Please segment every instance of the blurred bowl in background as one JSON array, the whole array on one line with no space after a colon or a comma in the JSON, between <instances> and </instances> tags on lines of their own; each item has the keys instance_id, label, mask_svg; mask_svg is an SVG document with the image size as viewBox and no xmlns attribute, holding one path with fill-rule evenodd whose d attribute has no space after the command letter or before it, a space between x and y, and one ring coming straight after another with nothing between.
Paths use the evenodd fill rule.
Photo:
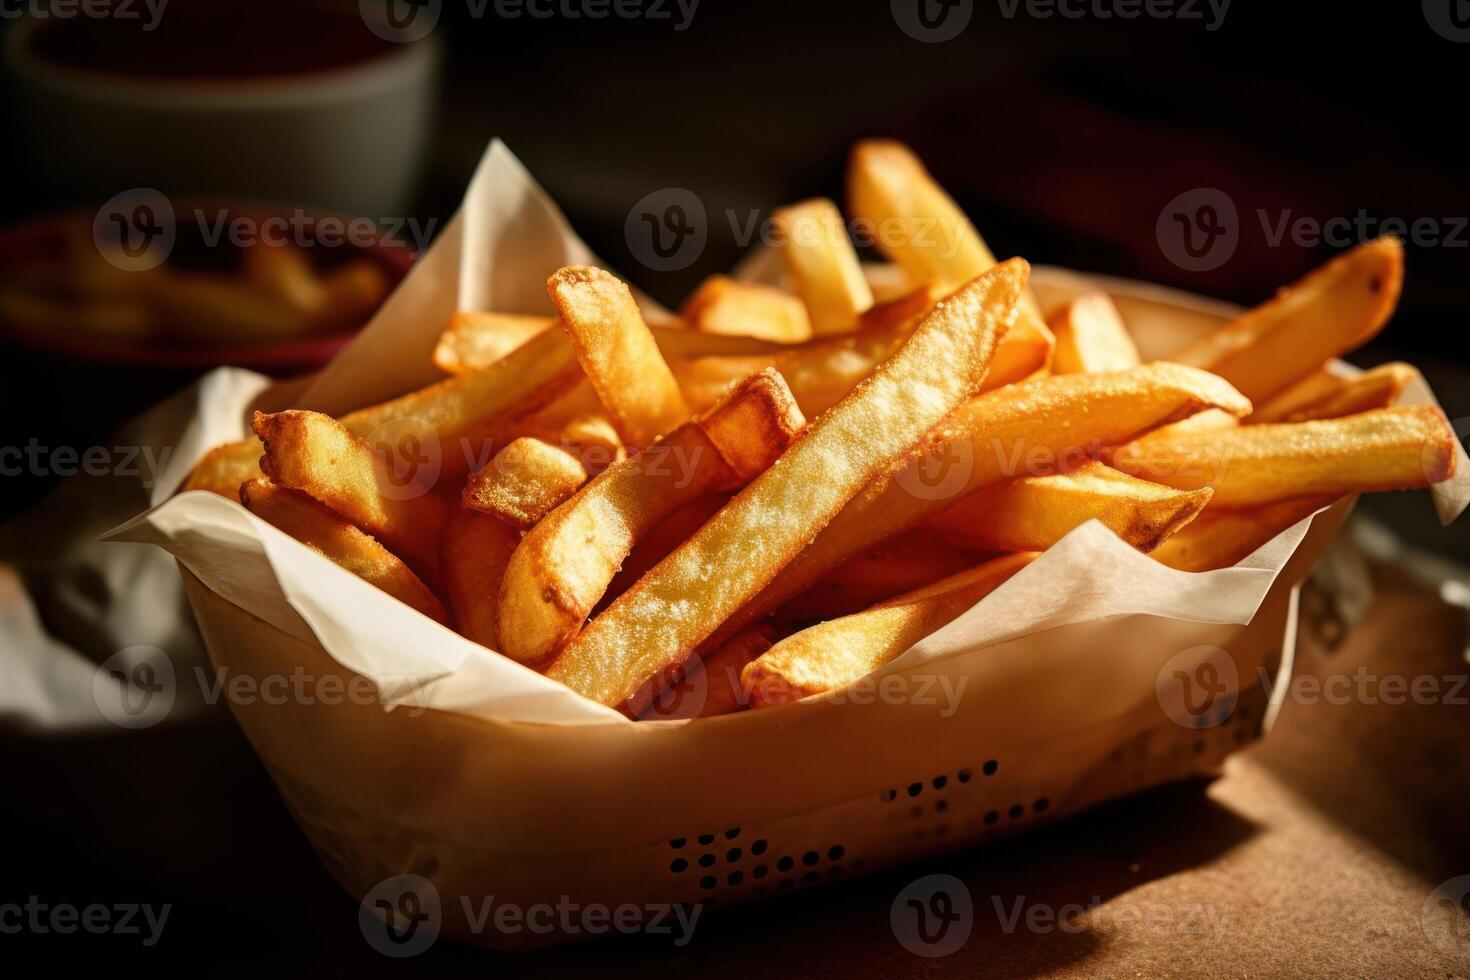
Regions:
<instances>
[{"instance_id":1,"label":"blurred bowl in background","mask_svg":"<svg viewBox=\"0 0 1470 980\"><path fill-rule=\"evenodd\" d=\"M435 101L440 46L432 34L402 44L367 24L358 4L308 0L172 0L154 15L144 3L133 5L134 18L83 16L17 20L6 33L4 54L21 128L12 136L27 152L37 178L52 184L64 200L105 199L134 186L166 192L305 204L380 220L405 214L420 183Z\"/></svg>"}]
</instances>

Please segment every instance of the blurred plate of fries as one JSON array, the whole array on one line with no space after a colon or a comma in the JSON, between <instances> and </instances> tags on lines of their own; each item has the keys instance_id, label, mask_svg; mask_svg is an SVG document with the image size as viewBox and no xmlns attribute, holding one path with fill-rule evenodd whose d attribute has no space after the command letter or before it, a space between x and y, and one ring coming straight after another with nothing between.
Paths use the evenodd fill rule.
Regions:
<instances>
[{"instance_id":1,"label":"blurred plate of fries","mask_svg":"<svg viewBox=\"0 0 1470 980\"><path fill-rule=\"evenodd\" d=\"M36 218L0 234L0 337L19 345L78 361L185 370L230 364L278 374L318 369L346 345L408 271L414 258L408 247L382 239L318 247L311 236L316 222L328 220L347 228L347 220L310 212L181 200L176 206L201 215L224 215L255 230L294 220L302 233L268 243L265 236L233 243L225 233L212 245L195 222L180 222L166 258L139 269L124 256L114 263L115 248L94 238L94 214L79 212Z\"/></svg>"}]
</instances>

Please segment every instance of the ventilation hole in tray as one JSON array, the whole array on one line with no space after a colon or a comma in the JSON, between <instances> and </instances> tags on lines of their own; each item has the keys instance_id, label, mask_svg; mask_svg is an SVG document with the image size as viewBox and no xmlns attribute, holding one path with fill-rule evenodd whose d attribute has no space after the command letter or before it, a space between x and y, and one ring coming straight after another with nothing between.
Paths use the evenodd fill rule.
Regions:
<instances>
[{"instance_id":1,"label":"ventilation hole in tray","mask_svg":"<svg viewBox=\"0 0 1470 980\"><path fill-rule=\"evenodd\" d=\"M751 846L751 853L758 856L764 854L768 847L768 842L763 839L757 839Z\"/></svg>"},{"instance_id":2,"label":"ventilation hole in tray","mask_svg":"<svg viewBox=\"0 0 1470 980\"><path fill-rule=\"evenodd\" d=\"M715 862L715 856L711 853L704 853L699 856L698 861L699 866L703 868L710 868Z\"/></svg>"},{"instance_id":3,"label":"ventilation hole in tray","mask_svg":"<svg viewBox=\"0 0 1470 980\"><path fill-rule=\"evenodd\" d=\"M828 860L837 861L843 857L845 850L843 846L839 844L831 846L827 853Z\"/></svg>"},{"instance_id":4,"label":"ventilation hole in tray","mask_svg":"<svg viewBox=\"0 0 1470 980\"><path fill-rule=\"evenodd\" d=\"M936 812L945 812L948 808L948 800L940 800L935 803L934 808Z\"/></svg>"},{"instance_id":5,"label":"ventilation hole in tray","mask_svg":"<svg viewBox=\"0 0 1470 980\"><path fill-rule=\"evenodd\" d=\"M1033 804L1033 811L1037 813L1044 813L1049 807L1049 799L1045 797L1040 797Z\"/></svg>"},{"instance_id":6,"label":"ventilation hole in tray","mask_svg":"<svg viewBox=\"0 0 1470 980\"><path fill-rule=\"evenodd\" d=\"M735 840L740 834L740 828L737 827L731 828L724 831L724 835L727 840Z\"/></svg>"},{"instance_id":7,"label":"ventilation hole in tray","mask_svg":"<svg viewBox=\"0 0 1470 980\"><path fill-rule=\"evenodd\" d=\"M1021 818L1025 812L1025 807L1021 804L1017 803L1012 805L1008 811L1008 815L1012 820Z\"/></svg>"},{"instance_id":8,"label":"ventilation hole in tray","mask_svg":"<svg viewBox=\"0 0 1470 980\"><path fill-rule=\"evenodd\" d=\"M757 879L763 879L768 873L768 866L764 864L759 864L754 867L752 871L753 877Z\"/></svg>"},{"instance_id":9,"label":"ventilation hole in tray","mask_svg":"<svg viewBox=\"0 0 1470 980\"><path fill-rule=\"evenodd\" d=\"M993 825L999 820L999 813L995 810L988 810L983 818L986 825Z\"/></svg>"},{"instance_id":10,"label":"ventilation hole in tray","mask_svg":"<svg viewBox=\"0 0 1470 980\"><path fill-rule=\"evenodd\" d=\"M820 859L820 855L815 851L808 851L803 856L802 861L804 865L809 866L815 865Z\"/></svg>"},{"instance_id":11,"label":"ventilation hole in tray","mask_svg":"<svg viewBox=\"0 0 1470 980\"><path fill-rule=\"evenodd\" d=\"M884 802L893 802L897 796L897 791L893 789L884 790L880 795L880 799Z\"/></svg>"},{"instance_id":12,"label":"ventilation hole in tray","mask_svg":"<svg viewBox=\"0 0 1470 980\"><path fill-rule=\"evenodd\" d=\"M982 772L987 776L993 776L998 770L998 761L993 759L992 759L985 762L982 768Z\"/></svg>"},{"instance_id":13,"label":"ventilation hole in tray","mask_svg":"<svg viewBox=\"0 0 1470 980\"><path fill-rule=\"evenodd\" d=\"M726 856L726 860L729 862L734 862L740 860L743 855L742 849L736 847L727 851Z\"/></svg>"},{"instance_id":14,"label":"ventilation hole in tray","mask_svg":"<svg viewBox=\"0 0 1470 980\"><path fill-rule=\"evenodd\" d=\"M957 779L961 784L970 782L973 775L972 769L960 769L957 774Z\"/></svg>"},{"instance_id":15,"label":"ventilation hole in tray","mask_svg":"<svg viewBox=\"0 0 1470 980\"><path fill-rule=\"evenodd\" d=\"M782 856L777 863L778 870L783 872L788 871L794 866L794 860L788 856Z\"/></svg>"},{"instance_id":16,"label":"ventilation hole in tray","mask_svg":"<svg viewBox=\"0 0 1470 980\"><path fill-rule=\"evenodd\" d=\"M701 878L699 883L701 887L707 890L711 890L716 887L717 879L711 875L706 875Z\"/></svg>"},{"instance_id":17,"label":"ventilation hole in tray","mask_svg":"<svg viewBox=\"0 0 1470 980\"><path fill-rule=\"evenodd\" d=\"M738 870L728 873L726 880L727 884L732 887L740 884L743 879L743 873Z\"/></svg>"},{"instance_id":18,"label":"ventilation hole in tray","mask_svg":"<svg viewBox=\"0 0 1470 980\"><path fill-rule=\"evenodd\" d=\"M698 837L697 840L700 845L707 846L713 843L715 838L714 834L703 834Z\"/></svg>"},{"instance_id":19,"label":"ventilation hole in tray","mask_svg":"<svg viewBox=\"0 0 1470 980\"><path fill-rule=\"evenodd\" d=\"M677 838L669 841L669 846L674 849L680 849L684 847L687 842L685 838Z\"/></svg>"},{"instance_id":20,"label":"ventilation hole in tray","mask_svg":"<svg viewBox=\"0 0 1470 980\"><path fill-rule=\"evenodd\" d=\"M910 785L907 790L908 796L913 797L917 797L923 792L923 784L917 782Z\"/></svg>"},{"instance_id":21,"label":"ventilation hole in tray","mask_svg":"<svg viewBox=\"0 0 1470 980\"><path fill-rule=\"evenodd\" d=\"M685 871L688 867L688 863L686 859L682 858L678 858L670 864L670 871L677 874Z\"/></svg>"},{"instance_id":22,"label":"ventilation hole in tray","mask_svg":"<svg viewBox=\"0 0 1470 980\"><path fill-rule=\"evenodd\" d=\"M934 777L931 781L934 790L938 791L943 789L947 784L947 776L942 774Z\"/></svg>"}]
</instances>

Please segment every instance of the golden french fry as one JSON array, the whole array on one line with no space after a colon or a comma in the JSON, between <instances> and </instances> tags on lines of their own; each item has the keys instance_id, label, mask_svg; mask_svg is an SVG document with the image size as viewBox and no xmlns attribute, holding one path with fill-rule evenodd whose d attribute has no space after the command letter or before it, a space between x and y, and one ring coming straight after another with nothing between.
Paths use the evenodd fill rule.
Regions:
<instances>
[{"instance_id":1,"label":"golden french fry","mask_svg":"<svg viewBox=\"0 0 1470 980\"><path fill-rule=\"evenodd\" d=\"M980 387L1001 332L1005 330L1029 269L1023 261L1012 260L983 275L936 307L903 345L839 403L812 423L781 457L688 540L589 623L550 666L549 674L588 698L617 706L635 695L659 670L680 662L763 588L863 487Z\"/></svg>"},{"instance_id":2,"label":"golden french fry","mask_svg":"<svg viewBox=\"0 0 1470 980\"><path fill-rule=\"evenodd\" d=\"M741 673L748 664L772 647L769 630L753 629L734 638L719 650L704 658L692 657L676 669L677 676L650 698L646 709L639 718L665 720L724 715L745 709L747 702L741 684Z\"/></svg>"},{"instance_id":3,"label":"golden french fry","mask_svg":"<svg viewBox=\"0 0 1470 980\"><path fill-rule=\"evenodd\" d=\"M1235 415L1248 414L1251 404L1223 380L1206 372L1161 361L1122 372L1056 376L997 389L964 404L922 445L868 484L817 537L712 639L717 644L823 579L848 558L916 524L987 485L1003 479L1062 471L1141 432L1217 405Z\"/></svg>"},{"instance_id":4,"label":"golden french fry","mask_svg":"<svg viewBox=\"0 0 1470 980\"><path fill-rule=\"evenodd\" d=\"M252 513L366 581L436 621L448 624L448 615L440 602L406 564L373 538L305 493L280 486L263 479L251 479L239 487L239 499Z\"/></svg>"},{"instance_id":5,"label":"golden french fry","mask_svg":"<svg viewBox=\"0 0 1470 980\"><path fill-rule=\"evenodd\" d=\"M427 488L401 476L390 459L329 416L296 410L270 414L255 412L252 428L265 447L259 466L273 483L305 492L380 541L430 582L436 582L439 536L446 514L445 504Z\"/></svg>"},{"instance_id":6,"label":"golden french fry","mask_svg":"<svg viewBox=\"0 0 1470 980\"><path fill-rule=\"evenodd\" d=\"M239 501L242 484L249 480L263 477L259 464L264 447L253 435L246 439L217 446L205 454L196 464L178 491L205 490Z\"/></svg>"},{"instance_id":7,"label":"golden french fry","mask_svg":"<svg viewBox=\"0 0 1470 980\"><path fill-rule=\"evenodd\" d=\"M502 434L515 428L517 422L571 392L584 377L572 346L557 332L538 335L490 366L449 378L384 403L347 414L340 421L350 431L379 445L404 463L412 464L414 454L428 454L439 467L440 479L449 480L488 461L484 448L500 444Z\"/></svg>"},{"instance_id":8,"label":"golden french fry","mask_svg":"<svg viewBox=\"0 0 1470 980\"><path fill-rule=\"evenodd\" d=\"M862 262L861 267L864 277L872 292L876 304L881 305L899 298L912 291L914 287L903 267L891 262Z\"/></svg>"},{"instance_id":9,"label":"golden french fry","mask_svg":"<svg viewBox=\"0 0 1470 980\"><path fill-rule=\"evenodd\" d=\"M776 210L773 217L786 267L810 321L810 331L818 335L849 332L856 328L861 315L874 305L874 298L836 205L828 199L814 199Z\"/></svg>"},{"instance_id":10,"label":"golden french fry","mask_svg":"<svg viewBox=\"0 0 1470 980\"><path fill-rule=\"evenodd\" d=\"M494 517L461 507L453 510L446 521L441 542L441 562L443 585L458 631L466 637L490 649L499 650L498 600L505 569L520 539L519 532Z\"/></svg>"},{"instance_id":11,"label":"golden french fry","mask_svg":"<svg viewBox=\"0 0 1470 980\"><path fill-rule=\"evenodd\" d=\"M728 493L715 493L698 499L672 514L638 541L608 587L599 605L604 606L617 598L647 572L671 553L726 504L732 495Z\"/></svg>"},{"instance_id":12,"label":"golden french fry","mask_svg":"<svg viewBox=\"0 0 1470 980\"><path fill-rule=\"evenodd\" d=\"M928 526L969 547L989 552L1044 551L1078 526L1096 518L1127 543L1147 553L1194 519L1211 499L1210 489L1180 490L1140 480L1096 461L1089 461L1068 472L1043 476L1029 476L986 486L928 521Z\"/></svg>"},{"instance_id":13,"label":"golden french fry","mask_svg":"<svg viewBox=\"0 0 1470 980\"><path fill-rule=\"evenodd\" d=\"M1397 303L1403 280L1403 251L1397 238L1383 237L1359 246L1325 264L1297 282L1280 290L1272 299L1171 356L1170 360L1206 369L1227 379L1251 400L1264 400L1325 362L1368 341L1387 322Z\"/></svg>"},{"instance_id":14,"label":"golden french fry","mask_svg":"<svg viewBox=\"0 0 1470 980\"><path fill-rule=\"evenodd\" d=\"M496 517L511 526L523 531L538 523L544 516L570 497L587 481L589 474L579 459L565 449L530 437L522 437L513 441L497 454L489 465L472 475L463 491L462 502L465 507Z\"/></svg>"},{"instance_id":15,"label":"golden french fry","mask_svg":"<svg viewBox=\"0 0 1470 980\"><path fill-rule=\"evenodd\" d=\"M923 586L973 566L976 562L975 554L956 547L935 534L923 529L914 529L852 557L821 581L783 605L775 614L780 620L810 620L834 618L862 610L876 603Z\"/></svg>"},{"instance_id":16,"label":"golden french fry","mask_svg":"<svg viewBox=\"0 0 1470 980\"><path fill-rule=\"evenodd\" d=\"M1055 337L1056 349L1052 366L1056 374L1126 370L1141 363L1139 353L1116 307L1105 292L1090 291L1073 298L1051 314L1047 322Z\"/></svg>"},{"instance_id":17,"label":"golden french fry","mask_svg":"<svg viewBox=\"0 0 1470 980\"><path fill-rule=\"evenodd\" d=\"M808 340L813 332L806 308L798 297L768 285L738 282L724 275L715 275L707 278L689 297L680 311L681 317L696 330L712 334L754 338L785 343L794 343Z\"/></svg>"},{"instance_id":18,"label":"golden french fry","mask_svg":"<svg viewBox=\"0 0 1470 980\"><path fill-rule=\"evenodd\" d=\"M847 173L848 213L869 230L878 249L903 268L911 282L920 283L938 279L954 286L971 280L996 265L995 256L962 210L937 183L911 149L897 140L875 139L858 141L851 151ZM1029 288L1023 292L1018 323L1030 319L1043 333L1047 333L1039 307Z\"/></svg>"},{"instance_id":19,"label":"golden french fry","mask_svg":"<svg viewBox=\"0 0 1470 980\"><path fill-rule=\"evenodd\" d=\"M1336 418L1392 405L1418 372L1411 365L1395 362L1382 365L1353 378L1340 378L1323 371L1314 372L1289 386L1260 406L1244 421L1248 424L1279 422L1293 422Z\"/></svg>"},{"instance_id":20,"label":"golden french fry","mask_svg":"<svg viewBox=\"0 0 1470 980\"><path fill-rule=\"evenodd\" d=\"M838 689L871 673L889 662L927 636L959 617L1037 557L1034 552L1005 555L863 611L816 625L780 641L743 670L742 685L753 707L767 707Z\"/></svg>"},{"instance_id":21,"label":"golden french fry","mask_svg":"<svg viewBox=\"0 0 1470 980\"><path fill-rule=\"evenodd\" d=\"M327 304L327 291L322 281L315 272L306 254L299 248L291 244L273 245L259 240L253 246L241 250L241 270L246 279L266 293L308 316L316 316Z\"/></svg>"},{"instance_id":22,"label":"golden french fry","mask_svg":"<svg viewBox=\"0 0 1470 980\"><path fill-rule=\"evenodd\" d=\"M1120 469L1154 482L1183 489L1213 488L1212 509L1240 508L1287 497L1419 488L1447 479L1453 474L1455 435L1440 409L1428 406L1406 406L1380 409L1331 420L1253 425L1195 434L1184 432L1171 439L1155 438L1121 446L1110 454L1109 462Z\"/></svg>"},{"instance_id":23,"label":"golden french fry","mask_svg":"<svg viewBox=\"0 0 1470 980\"><path fill-rule=\"evenodd\" d=\"M507 567L499 606L503 652L522 663L540 663L570 642L607 588L635 543L663 520L699 497L746 482L769 466L785 450L804 422L779 374L768 370L745 381L707 415L681 426L642 453L610 467L528 532Z\"/></svg>"},{"instance_id":24,"label":"golden french fry","mask_svg":"<svg viewBox=\"0 0 1470 980\"><path fill-rule=\"evenodd\" d=\"M434 364L449 375L461 374L493 364L531 339L556 325L556 317L511 314L491 312L458 312L452 317L448 328L441 334L433 354Z\"/></svg>"},{"instance_id":25,"label":"golden french fry","mask_svg":"<svg viewBox=\"0 0 1470 980\"><path fill-rule=\"evenodd\" d=\"M365 258L357 258L327 270L322 279L326 302L314 317L318 329L339 329L364 323L387 297L390 291L390 286L386 273L377 263Z\"/></svg>"},{"instance_id":26,"label":"golden french fry","mask_svg":"<svg viewBox=\"0 0 1470 980\"><path fill-rule=\"evenodd\" d=\"M1179 570L1197 572L1233 566L1285 530L1316 511L1331 504L1336 498L1330 495L1291 498L1237 510L1209 509L1154 550L1151 555L1155 560Z\"/></svg>"},{"instance_id":27,"label":"golden french fry","mask_svg":"<svg viewBox=\"0 0 1470 980\"><path fill-rule=\"evenodd\" d=\"M601 269L581 266L561 268L548 279L547 289L560 314L561 323L586 374L626 443L639 447L647 446L690 416L678 386L640 314L627 285Z\"/></svg>"}]
</instances>

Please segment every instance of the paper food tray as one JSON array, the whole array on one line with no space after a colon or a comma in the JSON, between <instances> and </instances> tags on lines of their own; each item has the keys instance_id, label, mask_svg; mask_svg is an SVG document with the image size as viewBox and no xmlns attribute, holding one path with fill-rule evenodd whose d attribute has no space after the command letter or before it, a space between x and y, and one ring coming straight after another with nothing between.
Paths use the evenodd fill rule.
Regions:
<instances>
[{"instance_id":1,"label":"paper food tray","mask_svg":"<svg viewBox=\"0 0 1470 980\"><path fill-rule=\"evenodd\" d=\"M174 497L163 480L152 510L114 532L114 538L158 544L176 557L212 663L231 678L308 677L317 691L364 683L377 693L371 703L338 697L230 700L232 710L318 854L347 891L360 899L394 875L422 875L445 934L499 948L540 945L570 938L556 929L501 932L465 914L491 895L499 903L654 907L666 903L730 904L819 883L1018 830L1163 782L1215 770L1227 754L1261 734L1278 672L1290 670L1297 588L1351 508L1347 498L1284 532L1233 568L1194 575L1167 569L1129 548L1096 522L1077 529L973 609L852 690L793 704L689 722L631 722L407 609L219 496L197 492ZM430 381L429 350L452 305L533 313L545 307L532 290L558 264L593 258L512 155L496 142L470 185L463 208L364 334L296 400L296 405L337 413ZM1047 306L1090 283L1103 283L1117 299L1147 359L1229 318L1230 307L1170 291L1038 268L1033 283ZM226 371L203 384L192 454L238 434L244 406L264 385ZM1465 504L1460 486L1436 495L1443 514Z\"/></svg>"}]
</instances>

